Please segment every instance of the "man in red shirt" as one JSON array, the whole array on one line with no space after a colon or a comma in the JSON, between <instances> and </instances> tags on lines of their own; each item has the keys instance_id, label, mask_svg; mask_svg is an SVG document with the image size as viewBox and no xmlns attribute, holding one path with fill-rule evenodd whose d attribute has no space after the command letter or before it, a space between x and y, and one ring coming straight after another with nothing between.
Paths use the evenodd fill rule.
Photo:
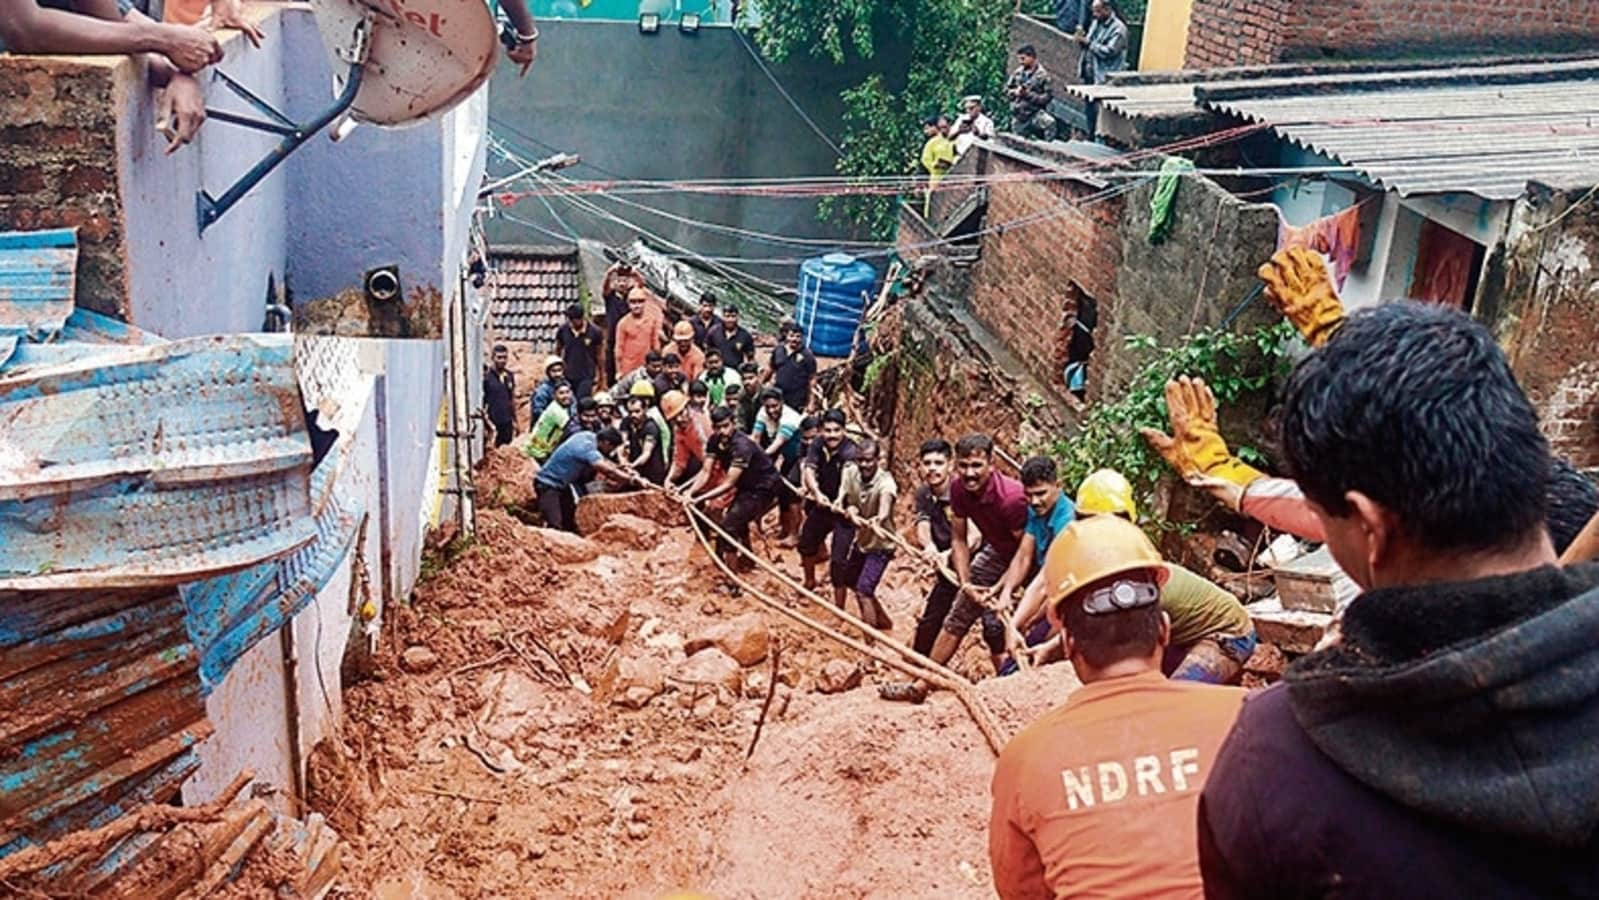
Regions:
<instances>
[{"instance_id":1,"label":"man in red shirt","mask_svg":"<svg viewBox=\"0 0 1599 900\"><path fill-rule=\"evenodd\" d=\"M1198 898L1204 895L1198 860L1197 811L1200 792L1245 696L1244 689L1167 680L1161 673L1161 660L1170 637L1170 621L1160 608L1160 591L1168 573L1157 550L1137 526L1114 516L1096 516L1072 522L1051 546L1044 568L1050 620L1065 631L1067 655L1084 686L1021 732L1002 751L993 777L989 848L996 891L1003 898Z\"/></svg>"}]
</instances>

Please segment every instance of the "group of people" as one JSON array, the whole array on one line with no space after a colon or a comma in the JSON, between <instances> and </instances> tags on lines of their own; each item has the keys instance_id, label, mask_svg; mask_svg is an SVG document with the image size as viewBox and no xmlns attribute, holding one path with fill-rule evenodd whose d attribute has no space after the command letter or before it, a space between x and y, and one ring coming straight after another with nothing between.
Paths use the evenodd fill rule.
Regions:
<instances>
[{"instance_id":1,"label":"group of people","mask_svg":"<svg viewBox=\"0 0 1599 900\"><path fill-rule=\"evenodd\" d=\"M1081 0L1058 0L1056 7L1056 24L1080 46L1077 77L1085 84L1104 84L1113 74L1126 70L1128 63L1128 27L1120 17L1112 0L1093 0L1085 5ZM1049 110L1055 95L1051 73L1040 63L1035 45L1026 44L1016 51L1018 64L1006 80L1005 91L1010 107L1012 129L1021 136L1041 140L1053 140L1059 136L1060 123Z\"/></svg>"},{"instance_id":2,"label":"group of people","mask_svg":"<svg viewBox=\"0 0 1599 900\"><path fill-rule=\"evenodd\" d=\"M1166 386L1171 431L1144 434L1180 476L1242 513L1326 545L1362 590L1322 648L1292 663L1281 682L1258 693L1164 676L1180 633L1169 596L1179 579L1140 530L1117 517L1079 515L1054 537L1044 558L1041 596L1047 621L1064 629L1062 648L1084 686L1006 745L993 776L989 843L996 888L1002 897L1127 896L1194 897L1594 896L1599 887L1599 764L1590 739L1599 732L1599 668L1593 640L1599 617L1599 489L1552 453L1492 334L1465 314L1435 305L1396 302L1346 317L1322 260L1309 250L1288 250L1260 269L1267 295L1314 347L1289 378L1281 417L1282 449L1290 479L1268 477L1233 456L1217 429L1214 397L1200 380L1179 379ZM1224 657L1245 648L1217 641Z\"/></svg>"}]
</instances>

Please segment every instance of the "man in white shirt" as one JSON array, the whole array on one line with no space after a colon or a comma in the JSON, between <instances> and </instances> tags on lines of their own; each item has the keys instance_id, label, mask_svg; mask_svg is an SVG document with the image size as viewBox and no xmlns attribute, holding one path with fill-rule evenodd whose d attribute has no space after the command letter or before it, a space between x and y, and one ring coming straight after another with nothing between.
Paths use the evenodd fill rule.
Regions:
<instances>
[{"instance_id":1,"label":"man in white shirt","mask_svg":"<svg viewBox=\"0 0 1599 900\"><path fill-rule=\"evenodd\" d=\"M981 95L970 95L962 99L962 113L955 121L951 130L957 154L962 156L978 139L991 140L996 136L996 126L992 119L985 114Z\"/></svg>"}]
</instances>

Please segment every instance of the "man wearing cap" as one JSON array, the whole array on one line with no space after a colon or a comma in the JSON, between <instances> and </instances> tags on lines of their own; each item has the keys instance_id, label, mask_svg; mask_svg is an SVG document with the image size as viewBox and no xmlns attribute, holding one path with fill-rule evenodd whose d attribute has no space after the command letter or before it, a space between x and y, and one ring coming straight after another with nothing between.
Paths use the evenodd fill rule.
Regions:
<instances>
[{"instance_id":1,"label":"man wearing cap","mask_svg":"<svg viewBox=\"0 0 1599 900\"><path fill-rule=\"evenodd\" d=\"M740 311L735 305L729 304L724 307L721 326L710 328L707 340L708 347L715 347L721 354L726 365L740 367L745 363L754 360L756 350L751 333L740 324Z\"/></svg>"},{"instance_id":2,"label":"man wearing cap","mask_svg":"<svg viewBox=\"0 0 1599 900\"><path fill-rule=\"evenodd\" d=\"M707 436L702 433L691 409L690 398L684 392L673 390L662 395L658 408L661 416L671 430L673 450L671 461L665 481L667 485L679 484L698 475L703 469Z\"/></svg>"},{"instance_id":3,"label":"man wearing cap","mask_svg":"<svg viewBox=\"0 0 1599 900\"><path fill-rule=\"evenodd\" d=\"M604 336L598 327L589 321L582 306L575 303L566 308L567 326L558 329L556 336L556 349L564 363L565 376L572 384L575 396L580 399L590 397L598 371L599 357Z\"/></svg>"},{"instance_id":4,"label":"man wearing cap","mask_svg":"<svg viewBox=\"0 0 1599 900\"><path fill-rule=\"evenodd\" d=\"M1156 549L1137 526L1111 515L1071 522L1049 550L1044 568L1049 617L1064 631L1067 654L1083 686L1012 739L1002 752L993 775L989 851L996 892L1003 898L1065 897L1200 897L1203 891L1198 862L1196 819L1200 791L1245 697L1242 689L1166 680L1159 666L1170 635L1170 623L1158 604L1167 572Z\"/></svg>"},{"instance_id":5,"label":"man wearing cap","mask_svg":"<svg viewBox=\"0 0 1599 900\"><path fill-rule=\"evenodd\" d=\"M619 373L629 372L644 364L646 356L658 347L661 337L664 317L659 303L647 288L637 286L627 296L628 314L618 323L616 341L616 368Z\"/></svg>"},{"instance_id":6,"label":"man wearing cap","mask_svg":"<svg viewBox=\"0 0 1599 900\"><path fill-rule=\"evenodd\" d=\"M559 355L546 356L544 367L545 380L538 384L531 397L531 422L537 422L544 411L553 399L557 383L566 381L564 360Z\"/></svg>"},{"instance_id":7,"label":"man wearing cap","mask_svg":"<svg viewBox=\"0 0 1599 900\"><path fill-rule=\"evenodd\" d=\"M996 136L997 131L994 121L984 112L982 95L970 95L962 99L963 112L956 119L951 128L956 155L962 156L978 139L991 140Z\"/></svg>"},{"instance_id":8,"label":"man wearing cap","mask_svg":"<svg viewBox=\"0 0 1599 900\"><path fill-rule=\"evenodd\" d=\"M697 503L711 503L732 492L733 499L720 526L742 547L749 549L749 527L765 514L776 501L780 477L771 460L748 435L736 429L732 411L723 406L711 412L712 437L707 447L707 457L715 462L691 488L691 499ZM753 565L725 540L719 538L718 547L729 567L739 570L749 569ZM714 470L726 473L715 484L711 484L710 473Z\"/></svg>"},{"instance_id":9,"label":"man wearing cap","mask_svg":"<svg viewBox=\"0 0 1599 900\"><path fill-rule=\"evenodd\" d=\"M694 342L703 350L711 350L709 339L711 330L716 324L716 296L710 292L705 292L700 295L696 315L690 321L694 336Z\"/></svg>"},{"instance_id":10,"label":"man wearing cap","mask_svg":"<svg viewBox=\"0 0 1599 900\"><path fill-rule=\"evenodd\" d=\"M686 320L680 320L672 327L672 341L663 349L663 353L670 352L676 354L680 361L685 380L691 381L699 377L705 368L705 353L695 342L695 332L693 324Z\"/></svg>"},{"instance_id":11,"label":"man wearing cap","mask_svg":"<svg viewBox=\"0 0 1599 900\"><path fill-rule=\"evenodd\" d=\"M699 378L707 387L710 407L725 405L726 401L727 386L731 384L741 384L742 380L738 372L726 366L720 351L713 347L705 351L704 370Z\"/></svg>"},{"instance_id":12,"label":"man wearing cap","mask_svg":"<svg viewBox=\"0 0 1599 900\"><path fill-rule=\"evenodd\" d=\"M483 394L487 417L494 427L494 446L504 446L510 443L515 433L514 397L516 388L514 374L508 368L508 348L503 344L494 344L491 353L491 367L485 370L483 382Z\"/></svg>"},{"instance_id":13,"label":"man wearing cap","mask_svg":"<svg viewBox=\"0 0 1599 900\"><path fill-rule=\"evenodd\" d=\"M621 419L617 404L612 393L608 391L600 391L593 396L602 428L608 427L620 429Z\"/></svg>"}]
</instances>

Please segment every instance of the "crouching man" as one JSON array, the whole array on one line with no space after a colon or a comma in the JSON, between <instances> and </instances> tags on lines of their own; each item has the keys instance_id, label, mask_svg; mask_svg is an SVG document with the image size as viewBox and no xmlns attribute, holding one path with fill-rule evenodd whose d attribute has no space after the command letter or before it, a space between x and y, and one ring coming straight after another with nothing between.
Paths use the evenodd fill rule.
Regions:
<instances>
[{"instance_id":1,"label":"crouching man","mask_svg":"<svg viewBox=\"0 0 1599 900\"><path fill-rule=\"evenodd\" d=\"M1197 852L1196 823L1199 793L1245 695L1242 689L1167 680L1161 673L1161 660L1170 639L1170 621L1160 609L1160 590L1168 574L1156 549L1138 527L1116 517L1099 516L1070 523L1050 548L1044 564L1049 617L1064 631L1067 655L1084 686L1015 737L1001 753L993 779L989 847L996 890L1002 898L1087 897L1199 897L1202 891Z\"/></svg>"}]
</instances>

